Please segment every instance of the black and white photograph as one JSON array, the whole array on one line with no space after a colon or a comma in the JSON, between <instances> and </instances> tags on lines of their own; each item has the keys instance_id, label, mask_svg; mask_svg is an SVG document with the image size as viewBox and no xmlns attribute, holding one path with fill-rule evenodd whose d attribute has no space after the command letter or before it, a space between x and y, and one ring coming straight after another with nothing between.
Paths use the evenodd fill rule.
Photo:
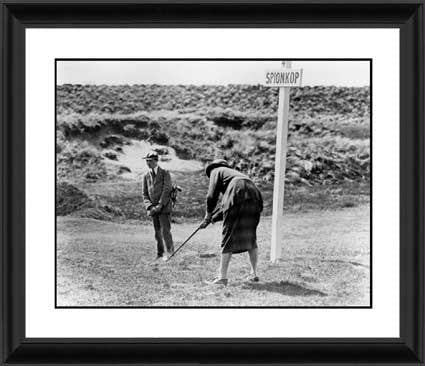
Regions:
<instances>
[{"instance_id":1,"label":"black and white photograph","mask_svg":"<svg viewBox=\"0 0 425 366\"><path fill-rule=\"evenodd\" d=\"M372 308L372 284L371 165L372 61L368 59L215 59L55 59L55 171L56 177L55 308Z\"/></svg>"}]
</instances>

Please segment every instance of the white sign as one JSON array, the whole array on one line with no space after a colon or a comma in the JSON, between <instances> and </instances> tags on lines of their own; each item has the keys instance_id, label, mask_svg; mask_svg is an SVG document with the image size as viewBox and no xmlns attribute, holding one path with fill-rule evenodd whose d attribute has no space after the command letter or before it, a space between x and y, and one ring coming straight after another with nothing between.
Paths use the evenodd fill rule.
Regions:
<instances>
[{"instance_id":1,"label":"white sign","mask_svg":"<svg viewBox=\"0 0 425 366\"><path fill-rule=\"evenodd\" d=\"M301 86L302 81L302 77L303 69L279 69L281 70L267 71L265 74L264 86L275 87L297 87Z\"/></svg>"}]
</instances>

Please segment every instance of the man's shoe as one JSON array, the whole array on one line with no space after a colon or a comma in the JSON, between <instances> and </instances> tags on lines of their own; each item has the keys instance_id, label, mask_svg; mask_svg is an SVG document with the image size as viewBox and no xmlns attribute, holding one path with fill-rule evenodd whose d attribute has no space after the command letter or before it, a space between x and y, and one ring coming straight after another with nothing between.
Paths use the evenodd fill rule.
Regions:
<instances>
[{"instance_id":1,"label":"man's shoe","mask_svg":"<svg viewBox=\"0 0 425 366\"><path fill-rule=\"evenodd\" d=\"M168 259L168 257L169 256L166 255L162 256L162 260L165 261L169 260Z\"/></svg>"},{"instance_id":2,"label":"man's shoe","mask_svg":"<svg viewBox=\"0 0 425 366\"><path fill-rule=\"evenodd\" d=\"M252 277L252 276L248 278L248 281L251 282L259 282L259 277L257 276Z\"/></svg>"},{"instance_id":3,"label":"man's shoe","mask_svg":"<svg viewBox=\"0 0 425 366\"><path fill-rule=\"evenodd\" d=\"M155 261L163 258L163 255L157 255L155 259Z\"/></svg>"},{"instance_id":4,"label":"man's shoe","mask_svg":"<svg viewBox=\"0 0 425 366\"><path fill-rule=\"evenodd\" d=\"M222 285L227 286L228 283L228 279L224 279L214 278L214 279L210 281L206 281L207 284L214 285Z\"/></svg>"}]
</instances>

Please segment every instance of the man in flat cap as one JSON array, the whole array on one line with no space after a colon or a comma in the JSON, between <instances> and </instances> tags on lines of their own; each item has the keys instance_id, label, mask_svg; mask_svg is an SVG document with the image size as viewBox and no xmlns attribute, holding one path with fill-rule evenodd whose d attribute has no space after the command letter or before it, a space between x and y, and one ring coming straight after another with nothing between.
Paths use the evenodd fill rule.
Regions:
<instances>
[{"instance_id":1,"label":"man in flat cap","mask_svg":"<svg viewBox=\"0 0 425 366\"><path fill-rule=\"evenodd\" d=\"M158 154L155 152L149 152L144 158L150 170L143 176L142 191L144 202L148 215L152 217L155 233L155 237L157 244L157 255L156 259L162 258L164 260L168 259L164 252L164 242L169 255L173 254L174 248L171 232L171 216L172 204L171 197L172 185L170 173L158 166Z\"/></svg>"},{"instance_id":2,"label":"man in flat cap","mask_svg":"<svg viewBox=\"0 0 425 366\"><path fill-rule=\"evenodd\" d=\"M206 199L206 214L204 220L201 225L201 228L205 228L212 222L223 220L222 241L221 246L222 250L220 266L218 277L211 281L210 284L227 285L228 280L227 275L229 264L232 254L248 252L251 266L251 273L249 280L255 282L259 281L257 274L257 263L258 255L256 230L260 220L260 214L263 209L263 200L260 192L252 180L240 172L230 167L226 160L221 159L217 159L206 166L205 172L209 180L209 187ZM222 194L221 209L218 214L213 216L221 193Z\"/></svg>"}]
</instances>

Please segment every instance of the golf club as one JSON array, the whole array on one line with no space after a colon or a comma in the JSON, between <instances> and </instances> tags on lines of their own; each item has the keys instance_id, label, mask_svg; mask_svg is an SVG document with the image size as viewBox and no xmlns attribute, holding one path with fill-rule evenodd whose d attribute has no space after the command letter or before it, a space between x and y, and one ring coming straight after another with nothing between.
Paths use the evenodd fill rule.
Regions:
<instances>
[{"instance_id":1,"label":"golf club","mask_svg":"<svg viewBox=\"0 0 425 366\"><path fill-rule=\"evenodd\" d=\"M199 225L185 241L172 253L170 257L167 258L166 262L167 262L183 247L197 232L201 229L201 225ZM217 214L220 210L220 207L219 207L212 213L212 217Z\"/></svg>"}]
</instances>

